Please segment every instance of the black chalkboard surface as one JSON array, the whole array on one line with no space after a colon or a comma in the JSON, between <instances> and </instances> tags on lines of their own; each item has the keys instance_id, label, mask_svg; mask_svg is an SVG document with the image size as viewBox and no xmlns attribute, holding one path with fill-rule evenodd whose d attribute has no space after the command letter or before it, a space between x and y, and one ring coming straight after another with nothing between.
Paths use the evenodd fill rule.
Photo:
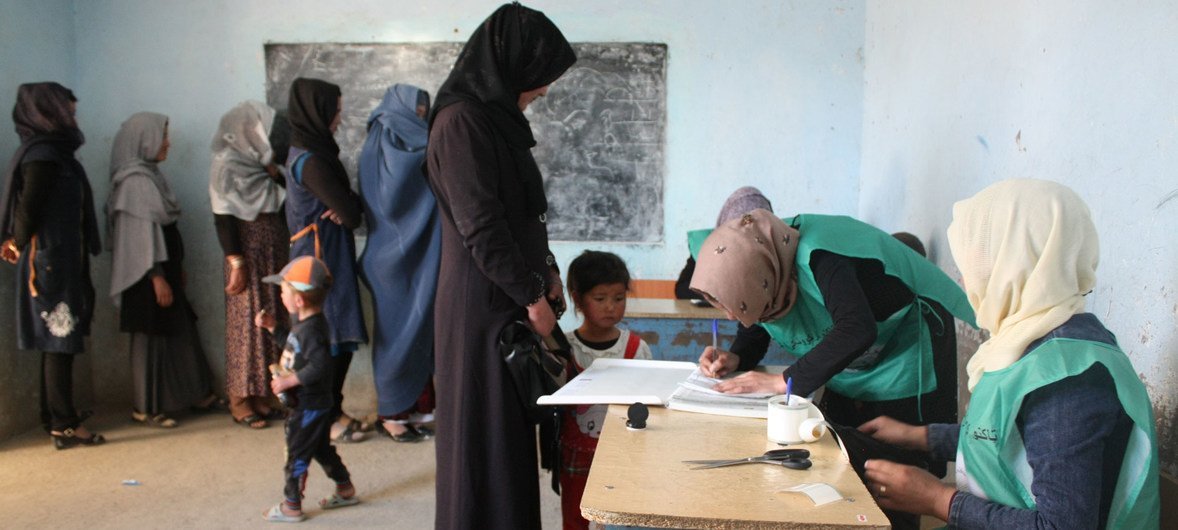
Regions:
<instances>
[{"instance_id":1,"label":"black chalkboard surface","mask_svg":"<svg viewBox=\"0 0 1178 530\"><path fill-rule=\"evenodd\" d=\"M527 112L539 145L532 151L544 177L550 207L548 219L550 239L562 241L655 242L663 241L663 196L666 108L666 44L653 43L573 43L579 61L550 88L548 95L533 102ZM267 103L276 108L286 108L290 83L297 77L319 78L342 86L344 105L343 122L336 136L341 146L341 158L355 183L358 156L365 139L367 117L391 85L399 83L413 84L434 94L448 75L463 43L375 43L369 44L299 43L265 45Z\"/></svg>"}]
</instances>

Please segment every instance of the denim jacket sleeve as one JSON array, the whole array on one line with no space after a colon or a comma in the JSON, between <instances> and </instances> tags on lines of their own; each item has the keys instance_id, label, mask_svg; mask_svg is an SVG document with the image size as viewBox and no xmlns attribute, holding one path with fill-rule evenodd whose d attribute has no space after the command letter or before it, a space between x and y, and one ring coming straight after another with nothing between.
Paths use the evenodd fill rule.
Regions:
<instances>
[{"instance_id":1,"label":"denim jacket sleeve","mask_svg":"<svg viewBox=\"0 0 1178 530\"><path fill-rule=\"evenodd\" d=\"M965 492L958 492L951 502L949 523L952 528L974 529L991 528L1096 528L1100 526L1102 491L1116 485L1101 480L1106 440L1110 439L1123 411L1110 374L1102 367L1096 366L1081 374L1064 379L1031 392L1024 400L1018 418L1029 464L1033 472L1031 492L1036 500L1035 509L1019 509L988 501ZM932 446L934 429L930 428L930 446Z\"/></svg>"},{"instance_id":2,"label":"denim jacket sleeve","mask_svg":"<svg viewBox=\"0 0 1178 530\"><path fill-rule=\"evenodd\" d=\"M928 424L928 443L932 459L939 461L952 461L956 459L956 453L959 439L960 429L960 424Z\"/></svg>"}]
</instances>

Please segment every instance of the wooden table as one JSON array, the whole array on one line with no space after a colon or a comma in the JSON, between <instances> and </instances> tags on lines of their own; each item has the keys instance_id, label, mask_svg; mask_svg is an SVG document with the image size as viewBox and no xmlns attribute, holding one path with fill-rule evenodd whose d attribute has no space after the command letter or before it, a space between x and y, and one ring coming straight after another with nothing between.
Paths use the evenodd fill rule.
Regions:
<instances>
[{"instance_id":1,"label":"wooden table","mask_svg":"<svg viewBox=\"0 0 1178 530\"><path fill-rule=\"evenodd\" d=\"M601 524L663 528L740 529L829 529L834 528L885 529L891 526L829 434L818 442L800 446L811 450L812 469L801 471L763 464L750 464L705 470L693 470L682 460L715 459L756 455L778 446L766 439L766 420L688 413L651 406L647 429L632 432L625 427L626 406L612 405L608 411L581 504L582 515ZM836 488L847 500L815 507L806 495L781 491L807 482L825 482Z\"/></svg>"},{"instance_id":2,"label":"wooden table","mask_svg":"<svg viewBox=\"0 0 1178 530\"><path fill-rule=\"evenodd\" d=\"M654 360L697 362L705 347L712 344L712 320L718 320L720 348L725 349L730 347L737 331L738 323L727 319L724 311L711 307L699 307L686 300L641 298L629 298L622 326L640 335L651 348ZM772 342L762 364L789 365L795 360Z\"/></svg>"}]
</instances>

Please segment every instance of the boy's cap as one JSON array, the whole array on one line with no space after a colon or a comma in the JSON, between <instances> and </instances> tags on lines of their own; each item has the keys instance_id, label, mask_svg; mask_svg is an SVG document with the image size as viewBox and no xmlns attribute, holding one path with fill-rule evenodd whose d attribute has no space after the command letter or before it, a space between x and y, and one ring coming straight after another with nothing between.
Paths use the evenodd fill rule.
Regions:
<instances>
[{"instance_id":1,"label":"boy's cap","mask_svg":"<svg viewBox=\"0 0 1178 530\"><path fill-rule=\"evenodd\" d=\"M263 278L263 282L275 284L288 283L298 291L307 291L318 288L329 288L333 281L332 276L326 264L322 261L311 256L301 256L291 261L277 274L267 276Z\"/></svg>"}]
</instances>

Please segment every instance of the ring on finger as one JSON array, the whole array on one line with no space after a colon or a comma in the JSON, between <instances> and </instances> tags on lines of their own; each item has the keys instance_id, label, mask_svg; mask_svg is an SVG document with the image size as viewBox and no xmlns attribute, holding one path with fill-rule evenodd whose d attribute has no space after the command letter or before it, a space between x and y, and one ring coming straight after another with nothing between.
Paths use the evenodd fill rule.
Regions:
<instances>
[{"instance_id":1,"label":"ring on finger","mask_svg":"<svg viewBox=\"0 0 1178 530\"><path fill-rule=\"evenodd\" d=\"M879 494L882 495L886 493L886 486L882 485L879 488Z\"/></svg>"}]
</instances>

